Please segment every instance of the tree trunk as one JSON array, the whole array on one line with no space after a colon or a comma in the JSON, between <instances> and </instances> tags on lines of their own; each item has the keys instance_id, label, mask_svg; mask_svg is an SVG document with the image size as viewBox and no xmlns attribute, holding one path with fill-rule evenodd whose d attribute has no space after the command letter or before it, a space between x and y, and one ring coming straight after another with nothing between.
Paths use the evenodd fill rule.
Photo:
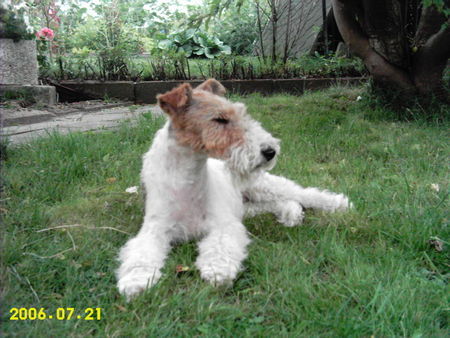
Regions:
<instances>
[{"instance_id":1,"label":"tree trunk","mask_svg":"<svg viewBox=\"0 0 450 338\"><path fill-rule=\"evenodd\" d=\"M309 52L309 54L313 56L317 53L321 54L326 55L327 53L325 46L328 46L328 52L333 52L337 51L339 43L343 41L342 37L336 24L335 18L333 12L333 8L331 8L326 16L326 20L325 24L321 29L317 35L315 40ZM327 40L325 37L325 32L327 32Z\"/></svg>"},{"instance_id":2,"label":"tree trunk","mask_svg":"<svg viewBox=\"0 0 450 338\"><path fill-rule=\"evenodd\" d=\"M257 16L257 22L259 38L262 59L265 60L265 55L263 39L263 30L261 22L261 11L259 3L259 1L256 1L255 4L256 4Z\"/></svg>"},{"instance_id":3,"label":"tree trunk","mask_svg":"<svg viewBox=\"0 0 450 338\"><path fill-rule=\"evenodd\" d=\"M420 93L425 94L432 92L437 96L443 98L448 97L442 81L442 75L447 65L450 54L450 18L445 22L445 17L433 7L423 8L421 24L416 35L416 42L419 46L417 51L413 57L412 71L414 84ZM443 20L445 25L440 24Z\"/></svg>"},{"instance_id":4,"label":"tree trunk","mask_svg":"<svg viewBox=\"0 0 450 338\"><path fill-rule=\"evenodd\" d=\"M420 13L419 9L421 0L332 0L333 9L337 25L344 40L352 53L361 58L372 76L376 86L383 88L398 88L406 94L414 95L419 93L425 96L432 94L444 99L448 99L448 95L444 89L442 81L443 72L450 56L450 21L439 11L434 7L424 7Z\"/></svg>"},{"instance_id":5,"label":"tree trunk","mask_svg":"<svg viewBox=\"0 0 450 338\"><path fill-rule=\"evenodd\" d=\"M277 35L278 18L276 5L275 1L271 1L270 4L271 14L272 34L272 62L275 63L277 59L277 53L276 49Z\"/></svg>"},{"instance_id":6,"label":"tree trunk","mask_svg":"<svg viewBox=\"0 0 450 338\"><path fill-rule=\"evenodd\" d=\"M325 55L328 55L329 53L328 31L327 18L326 0L322 0L322 27L324 35Z\"/></svg>"},{"instance_id":7,"label":"tree trunk","mask_svg":"<svg viewBox=\"0 0 450 338\"><path fill-rule=\"evenodd\" d=\"M289 38L291 27L292 6L292 0L288 0L288 4L287 21L285 39L284 49L283 58L283 62L285 65L289 56L288 54L289 48Z\"/></svg>"}]
</instances>

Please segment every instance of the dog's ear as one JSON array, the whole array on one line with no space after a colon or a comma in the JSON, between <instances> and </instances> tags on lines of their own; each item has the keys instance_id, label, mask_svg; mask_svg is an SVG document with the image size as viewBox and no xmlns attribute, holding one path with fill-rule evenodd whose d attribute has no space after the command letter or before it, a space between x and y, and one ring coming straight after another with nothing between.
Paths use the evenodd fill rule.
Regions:
<instances>
[{"instance_id":1,"label":"dog's ear","mask_svg":"<svg viewBox=\"0 0 450 338\"><path fill-rule=\"evenodd\" d=\"M190 84L185 83L168 92L161 94L157 95L157 100L159 105L163 111L170 115L180 113L186 111L192 99L192 88Z\"/></svg>"},{"instance_id":2,"label":"dog's ear","mask_svg":"<svg viewBox=\"0 0 450 338\"><path fill-rule=\"evenodd\" d=\"M197 87L195 88L198 89L208 91L216 95L223 96L225 95L226 91L225 87L218 81L214 79L208 79Z\"/></svg>"}]
</instances>

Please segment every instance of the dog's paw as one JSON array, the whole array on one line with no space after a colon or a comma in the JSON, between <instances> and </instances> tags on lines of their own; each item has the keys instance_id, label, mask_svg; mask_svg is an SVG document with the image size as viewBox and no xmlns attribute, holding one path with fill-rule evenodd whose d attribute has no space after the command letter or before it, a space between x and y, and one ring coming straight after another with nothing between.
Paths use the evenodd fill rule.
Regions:
<instances>
[{"instance_id":1,"label":"dog's paw","mask_svg":"<svg viewBox=\"0 0 450 338\"><path fill-rule=\"evenodd\" d=\"M343 194L337 194L334 199L334 203L333 207L331 211L334 212L341 211L346 211L353 208L353 203L350 202L348 197Z\"/></svg>"},{"instance_id":2,"label":"dog's paw","mask_svg":"<svg viewBox=\"0 0 450 338\"><path fill-rule=\"evenodd\" d=\"M161 276L161 274L158 269L144 268L135 268L125 275L119 279L117 285L119 292L127 298L127 301L129 301L146 289L152 286L157 283Z\"/></svg>"},{"instance_id":3,"label":"dog's paw","mask_svg":"<svg viewBox=\"0 0 450 338\"><path fill-rule=\"evenodd\" d=\"M237 274L237 270L236 273L230 273L230 271L225 271L220 269L216 269L213 267L207 267L209 268L204 268L200 271L202 279L214 286L228 286L232 285L233 281Z\"/></svg>"},{"instance_id":4,"label":"dog's paw","mask_svg":"<svg viewBox=\"0 0 450 338\"><path fill-rule=\"evenodd\" d=\"M303 209L301 205L295 201L290 201L280 202L279 208L279 212L277 214L277 218L279 223L283 224L284 226L291 227L302 224L304 218L304 214Z\"/></svg>"},{"instance_id":5,"label":"dog's paw","mask_svg":"<svg viewBox=\"0 0 450 338\"><path fill-rule=\"evenodd\" d=\"M198 259L196 263L197 267L200 271L201 278L209 283L214 286L219 286L223 285L227 286L232 285L233 281L237 275L240 270L240 266L233 263L227 260L221 259L214 261L210 260Z\"/></svg>"}]
</instances>

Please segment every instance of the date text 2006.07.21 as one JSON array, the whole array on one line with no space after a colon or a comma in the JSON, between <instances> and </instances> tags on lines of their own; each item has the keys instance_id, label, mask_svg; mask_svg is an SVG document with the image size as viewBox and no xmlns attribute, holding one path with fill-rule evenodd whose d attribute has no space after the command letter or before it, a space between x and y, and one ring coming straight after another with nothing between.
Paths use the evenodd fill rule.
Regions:
<instances>
[{"instance_id":1,"label":"date text 2006.07.21","mask_svg":"<svg viewBox=\"0 0 450 338\"><path fill-rule=\"evenodd\" d=\"M58 320L70 320L74 319L85 320L100 320L102 316L102 308L88 308L80 310L73 308L68 307L66 308L57 308L56 311L51 311L44 308L11 308L9 312L11 313L10 320L49 320L53 319Z\"/></svg>"}]
</instances>

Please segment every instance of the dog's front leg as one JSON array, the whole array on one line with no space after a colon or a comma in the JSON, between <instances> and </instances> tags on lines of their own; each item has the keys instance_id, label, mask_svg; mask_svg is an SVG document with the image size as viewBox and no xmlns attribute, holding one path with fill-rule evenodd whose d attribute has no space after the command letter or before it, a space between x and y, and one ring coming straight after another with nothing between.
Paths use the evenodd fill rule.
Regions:
<instances>
[{"instance_id":1,"label":"dog's front leg","mask_svg":"<svg viewBox=\"0 0 450 338\"><path fill-rule=\"evenodd\" d=\"M153 230L159 227L144 226L137 236L129 240L121 250L119 256L120 266L116 273L118 281L117 286L120 293L126 296L128 301L140 292L154 285L160 279L161 275L160 269L163 267L165 259L170 249L170 242L166 234L159 234Z\"/></svg>"},{"instance_id":2,"label":"dog's front leg","mask_svg":"<svg viewBox=\"0 0 450 338\"><path fill-rule=\"evenodd\" d=\"M215 224L206 237L201 240L199 244L199 255L196 262L196 266L200 271L202 278L214 285L231 284L236 277L238 273L242 268L242 263L247 256L247 246L250 242L244 225L238 221L232 221L227 223L222 220Z\"/></svg>"},{"instance_id":3,"label":"dog's front leg","mask_svg":"<svg viewBox=\"0 0 450 338\"><path fill-rule=\"evenodd\" d=\"M245 213L246 217L253 217L257 215L266 213L270 213L274 214L277 218L278 222L288 227L292 227L301 224L303 221L304 215L303 208L301 204L293 200L281 200L279 201L273 200L269 201L261 201L257 202L251 201L247 201L244 203L245 209Z\"/></svg>"},{"instance_id":4,"label":"dog's front leg","mask_svg":"<svg viewBox=\"0 0 450 338\"><path fill-rule=\"evenodd\" d=\"M263 173L252 181L252 185L247 188L243 193L247 212L247 215L253 215L265 212L271 212L278 216L281 222L286 225L291 226L295 223L300 223L303 217L302 208L311 208L334 212L348 210L352 205L346 195L333 193L325 190L320 190L316 188L304 188L289 179L267 173Z\"/></svg>"}]
</instances>

